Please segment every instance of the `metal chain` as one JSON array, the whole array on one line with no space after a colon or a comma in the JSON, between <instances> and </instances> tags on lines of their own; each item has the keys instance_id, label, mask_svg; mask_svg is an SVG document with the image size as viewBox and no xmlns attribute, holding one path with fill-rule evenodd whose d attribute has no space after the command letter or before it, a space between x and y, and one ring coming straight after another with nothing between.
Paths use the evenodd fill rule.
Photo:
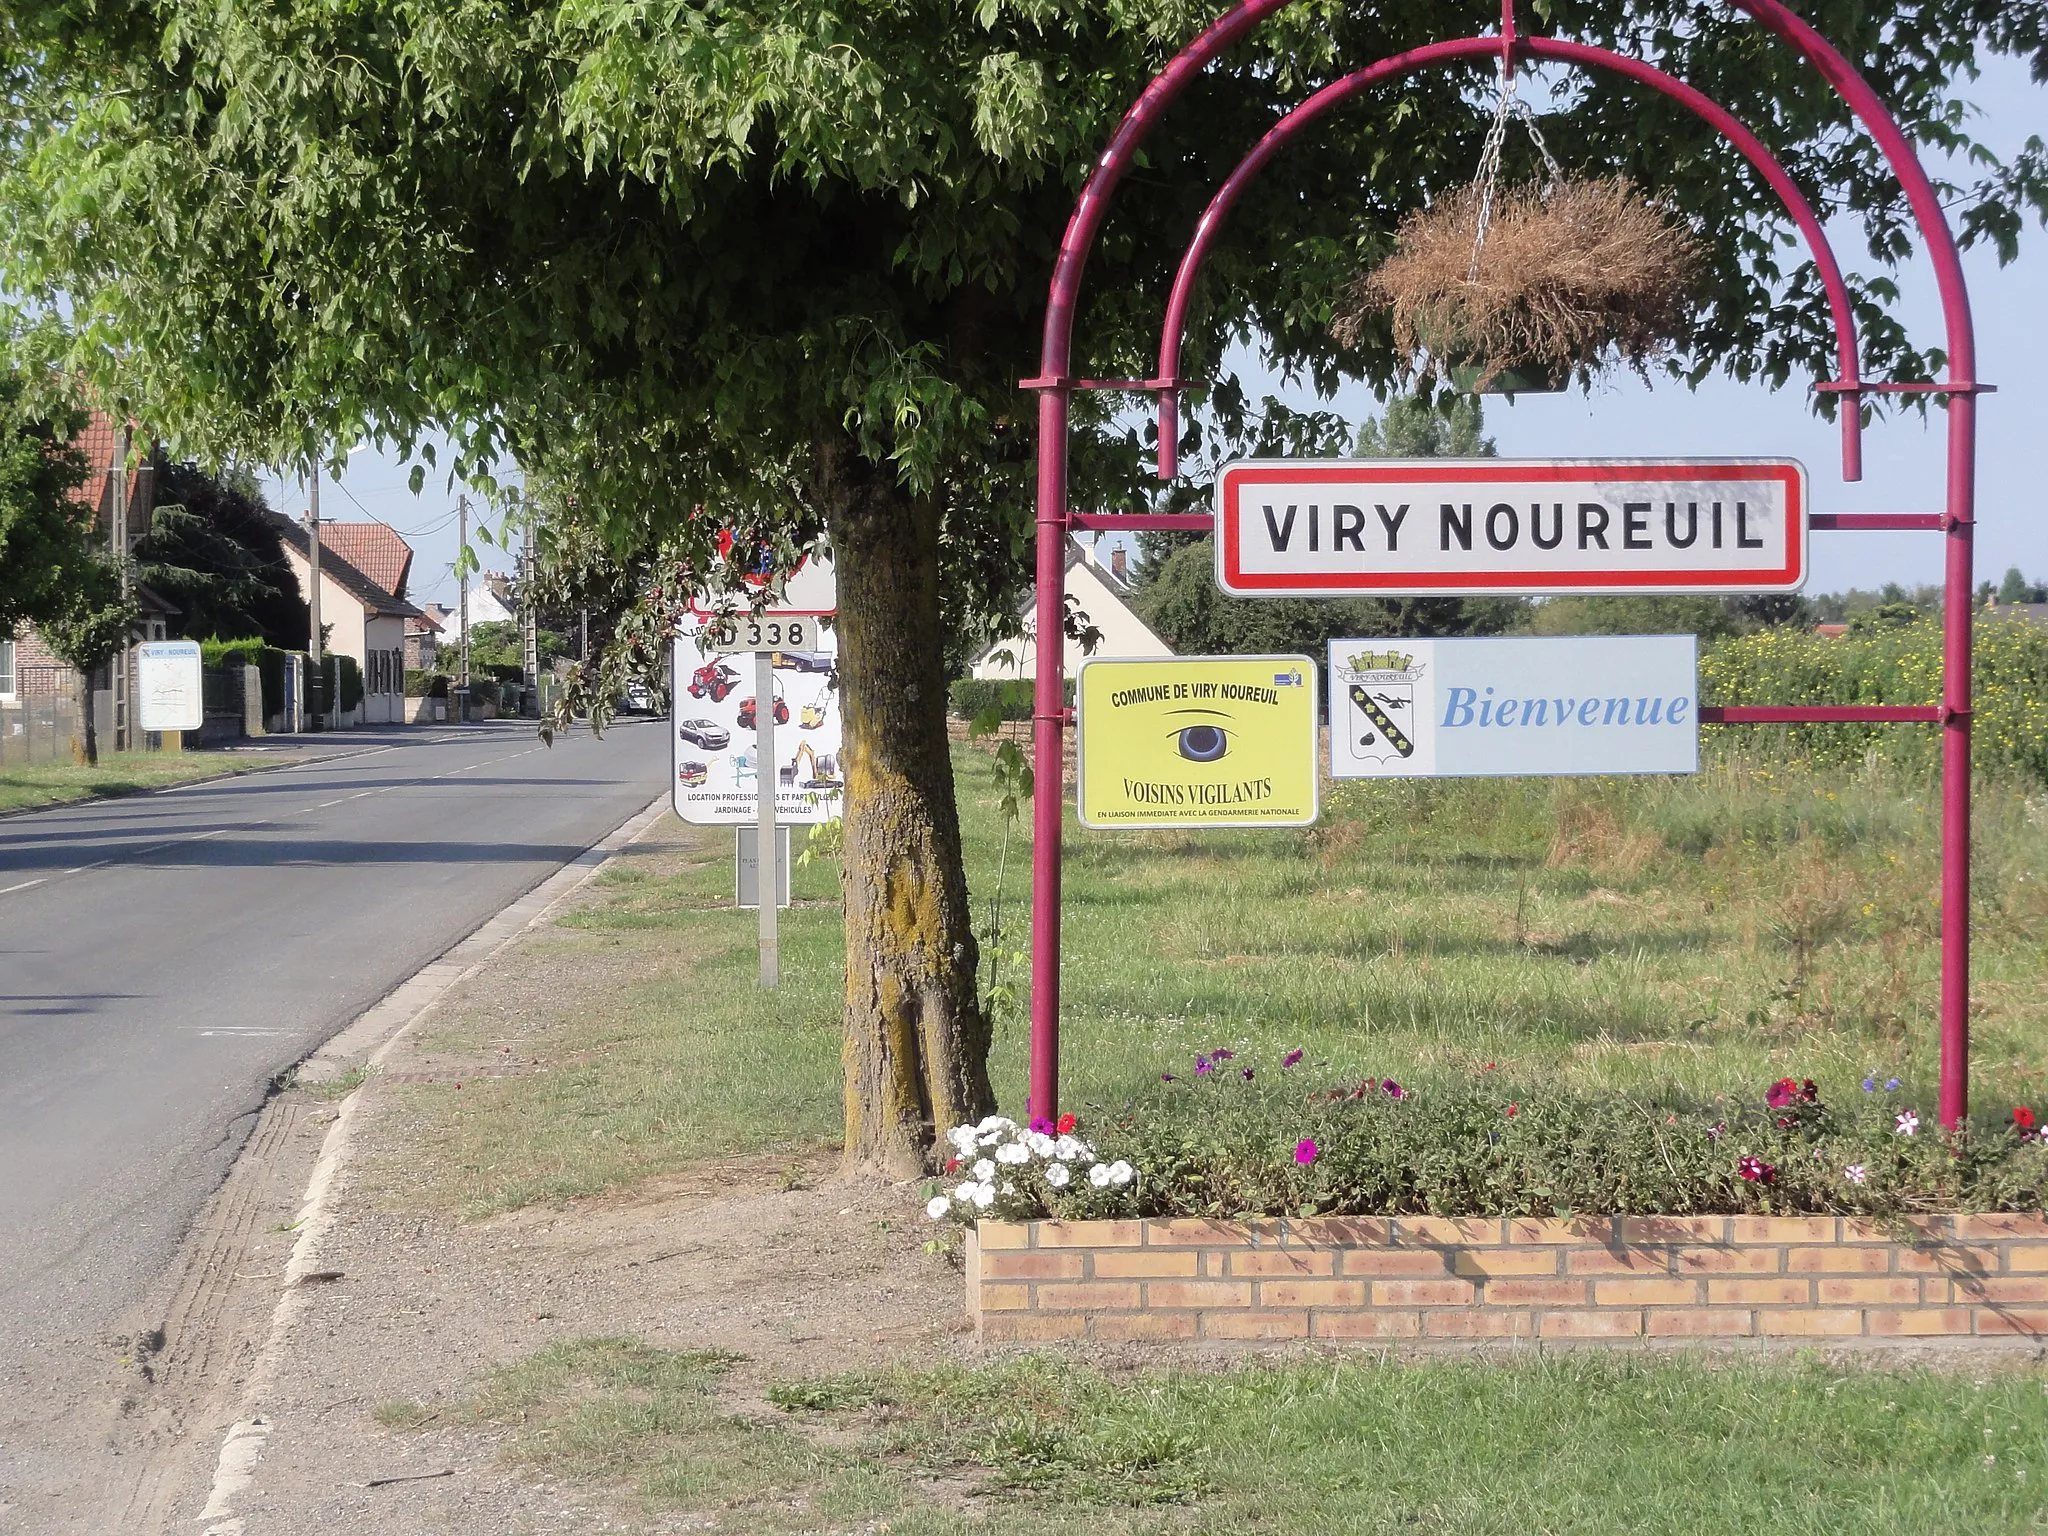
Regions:
<instances>
[{"instance_id":1,"label":"metal chain","mask_svg":"<svg viewBox=\"0 0 2048 1536\"><path fill-rule=\"evenodd\" d=\"M1547 177L1544 193L1546 198L1562 181L1563 173L1543 137L1531 107L1516 95L1515 78L1503 63L1498 76L1496 109L1483 147L1480 165L1474 184L1481 194L1472 253L1468 269L1467 283L1477 283L1483 249L1491 221L1508 120L1511 115L1519 118L1542 159Z\"/></svg>"}]
</instances>

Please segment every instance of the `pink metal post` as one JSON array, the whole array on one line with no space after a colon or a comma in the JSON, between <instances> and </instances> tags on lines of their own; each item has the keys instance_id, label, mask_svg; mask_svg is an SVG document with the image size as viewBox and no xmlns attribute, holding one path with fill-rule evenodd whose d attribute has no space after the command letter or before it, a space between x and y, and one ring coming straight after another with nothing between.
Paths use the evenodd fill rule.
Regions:
<instances>
[{"instance_id":1,"label":"pink metal post","mask_svg":"<svg viewBox=\"0 0 2048 1536\"><path fill-rule=\"evenodd\" d=\"M1860 479L1860 409L1864 392L1943 393L1950 407L1947 509L1937 519L1921 514L1836 514L1813 525L1865 529L1940 526L1946 538L1943 701L1940 707L1806 708L1732 707L1712 713L1726 723L1802 720L1938 721L1943 729L1943 864L1940 1114L1944 1126L1956 1126L1967 1112L1972 531L1974 522L1975 416L1974 334L1958 251L1935 192L1910 144L1868 83L1820 35L1777 0L1730 0L1809 59L1867 128L1899 178L1934 263L1944 306L1950 378L1938 386L1866 384L1860 380L1852 315L1838 265L1814 211L1762 142L1709 98L1643 62L1580 44L1516 34L1512 0L1503 0L1501 36L1433 44L1374 64L1324 88L1277 123L1219 190L1199 224L1171 291L1155 379L1110 382L1107 387L1147 389L1159 397L1159 475L1169 480L1177 471L1179 347L1194 280L1229 206L1267 161L1322 113L1372 84L1418 68L1492 55L1537 57L1618 71L1681 102L1734 143L1783 200L1814 253L1836 327L1841 378L1819 387L1842 396L1843 478ZM1065 539L1070 526L1166 525L1168 520L1068 513L1066 498L1067 391L1094 383L1068 377L1076 295L1086 257L1113 191L1152 125L1198 72L1257 23L1293 0L1245 0L1196 39L1151 82L1120 124L1070 218L1051 284L1039 376L1023 385L1041 391L1034 756L1040 791L1034 800L1031 1115L1057 1113L1060 852L1063 797Z\"/></svg>"}]
</instances>

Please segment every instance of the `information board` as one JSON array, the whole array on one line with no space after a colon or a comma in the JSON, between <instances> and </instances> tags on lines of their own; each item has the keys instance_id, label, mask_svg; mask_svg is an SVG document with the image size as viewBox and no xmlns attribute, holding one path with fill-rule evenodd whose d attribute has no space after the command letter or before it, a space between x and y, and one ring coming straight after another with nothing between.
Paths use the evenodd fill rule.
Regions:
<instances>
[{"instance_id":1,"label":"information board","mask_svg":"<svg viewBox=\"0 0 2048 1536\"><path fill-rule=\"evenodd\" d=\"M201 647L196 641L148 641L136 647L136 695L138 728L145 732L198 731L204 726L203 674Z\"/></svg>"},{"instance_id":2,"label":"information board","mask_svg":"<svg viewBox=\"0 0 2048 1536\"><path fill-rule=\"evenodd\" d=\"M1330 641L1331 771L1333 778L1367 778L1687 773L1698 768L1697 644L1691 635L1418 639L1359 638Z\"/></svg>"},{"instance_id":3,"label":"information board","mask_svg":"<svg viewBox=\"0 0 2048 1536\"><path fill-rule=\"evenodd\" d=\"M1301 825L1313 823L1318 811L1316 664L1305 656L1285 656L1086 660L1077 676L1078 816L1090 828Z\"/></svg>"},{"instance_id":4,"label":"information board","mask_svg":"<svg viewBox=\"0 0 2048 1536\"><path fill-rule=\"evenodd\" d=\"M701 621L680 630L674 646L671 721L673 803L679 819L710 824L755 824L760 813L755 662L751 656L730 657L705 646ZM774 680L776 822L783 824L820 824L841 814L843 793L841 718L838 693L836 634L828 627L806 624L811 648L769 652Z\"/></svg>"},{"instance_id":5,"label":"information board","mask_svg":"<svg viewBox=\"0 0 2048 1536\"><path fill-rule=\"evenodd\" d=\"M1331 461L1247 461L1227 465L1217 478L1216 578L1221 589L1242 595L1669 593L1795 591L1806 581L1808 514L1805 470L1797 461L1732 459L1567 461L1400 459Z\"/></svg>"}]
</instances>

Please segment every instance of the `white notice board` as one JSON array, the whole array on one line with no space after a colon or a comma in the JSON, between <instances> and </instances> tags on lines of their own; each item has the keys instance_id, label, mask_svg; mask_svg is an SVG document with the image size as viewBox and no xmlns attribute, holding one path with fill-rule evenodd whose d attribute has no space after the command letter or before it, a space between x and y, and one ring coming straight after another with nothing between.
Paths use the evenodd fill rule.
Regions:
<instances>
[{"instance_id":1,"label":"white notice board","mask_svg":"<svg viewBox=\"0 0 2048 1536\"><path fill-rule=\"evenodd\" d=\"M156 641L137 646L136 684L139 728L144 731L198 731L204 724L204 709L201 646L195 641Z\"/></svg>"}]
</instances>

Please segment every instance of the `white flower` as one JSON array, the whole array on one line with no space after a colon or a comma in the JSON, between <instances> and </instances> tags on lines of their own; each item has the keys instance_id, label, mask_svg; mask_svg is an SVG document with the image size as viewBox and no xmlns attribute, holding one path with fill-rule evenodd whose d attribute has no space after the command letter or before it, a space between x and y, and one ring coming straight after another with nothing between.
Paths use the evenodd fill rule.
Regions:
<instances>
[{"instance_id":1,"label":"white flower","mask_svg":"<svg viewBox=\"0 0 2048 1536\"><path fill-rule=\"evenodd\" d=\"M1844 1168L1844 1176L1850 1183L1861 1186L1867 1181L1867 1171L1864 1165L1858 1164L1852 1164Z\"/></svg>"},{"instance_id":2,"label":"white flower","mask_svg":"<svg viewBox=\"0 0 2048 1536\"><path fill-rule=\"evenodd\" d=\"M978 1209L986 1210L993 1204L995 1197L995 1190L991 1185L984 1183L975 1186L971 1198L973 1205Z\"/></svg>"},{"instance_id":3,"label":"white flower","mask_svg":"<svg viewBox=\"0 0 2048 1536\"><path fill-rule=\"evenodd\" d=\"M973 1165L972 1173L975 1180L985 1182L993 1178L996 1172L996 1164L987 1158L981 1158Z\"/></svg>"},{"instance_id":4,"label":"white flower","mask_svg":"<svg viewBox=\"0 0 2048 1536\"><path fill-rule=\"evenodd\" d=\"M953 1192L953 1199L962 1202L969 1202L973 1199L975 1192L980 1186L976 1182L970 1181L961 1184Z\"/></svg>"},{"instance_id":5,"label":"white flower","mask_svg":"<svg viewBox=\"0 0 2048 1536\"><path fill-rule=\"evenodd\" d=\"M1008 1165L1018 1165L1029 1161L1030 1155L1028 1148L1018 1142L1008 1142L996 1148L994 1156L997 1162Z\"/></svg>"},{"instance_id":6,"label":"white flower","mask_svg":"<svg viewBox=\"0 0 2048 1536\"><path fill-rule=\"evenodd\" d=\"M1911 1136L1916 1133L1920 1122L1916 1113L1910 1110L1902 1112L1896 1117L1895 1128L1897 1134Z\"/></svg>"},{"instance_id":7,"label":"white flower","mask_svg":"<svg viewBox=\"0 0 2048 1536\"><path fill-rule=\"evenodd\" d=\"M1111 1183L1111 1168L1109 1164L1098 1162L1088 1170L1089 1181L1095 1188L1105 1188Z\"/></svg>"},{"instance_id":8,"label":"white flower","mask_svg":"<svg viewBox=\"0 0 2048 1536\"><path fill-rule=\"evenodd\" d=\"M1030 1152L1042 1158L1050 1158L1054 1153L1056 1144L1053 1138L1041 1132L1030 1132L1022 1139Z\"/></svg>"},{"instance_id":9,"label":"white flower","mask_svg":"<svg viewBox=\"0 0 2048 1536\"><path fill-rule=\"evenodd\" d=\"M927 1203L926 1208L928 1216L932 1219L936 1220L945 1218L951 1211L952 1201L942 1194L931 1198Z\"/></svg>"},{"instance_id":10,"label":"white flower","mask_svg":"<svg viewBox=\"0 0 2048 1536\"><path fill-rule=\"evenodd\" d=\"M1110 1165L1109 1180L1113 1186L1122 1187L1131 1182L1134 1176L1134 1170L1128 1162L1119 1160Z\"/></svg>"},{"instance_id":11,"label":"white flower","mask_svg":"<svg viewBox=\"0 0 2048 1536\"><path fill-rule=\"evenodd\" d=\"M1053 1162L1047 1166L1044 1172L1045 1183L1053 1188L1063 1188L1068 1184L1070 1177L1069 1168L1062 1162Z\"/></svg>"},{"instance_id":12,"label":"white flower","mask_svg":"<svg viewBox=\"0 0 2048 1536\"><path fill-rule=\"evenodd\" d=\"M1062 1135L1054 1144L1052 1156L1064 1162L1068 1162L1091 1156L1091 1150L1085 1143L1070 1135Z\"/></svg>"},{"instance_id":13,"label":"white flower","mask_svg":"<svg viewBox=\"0 0 2048 1536\"><path fill-rule=\"evenodd\" d=\"M964 1154L973 1149L977 1140L976 1128L969 1126L960 1126L954 1128L947 1133L946 1139L955 1149Z\"/></svg>"},{"instance_id":14,"label":"white flower","mask_svg":"<svg viewBox=\"0 0 2048 1536\"><path fill-rule=\"evenodd\" d=\"M980 1133L987 1134L993 1131L1015 1130L1015 1122L1000 1115L991 1115L976 1125L975 1130Z\"/></svg>"},{"instance_id":15,"label":"white flower","mask_svg":"<svg viewBox=\"0 0 2048 1536\"><path fill-rule=\"evenodd\" d=\"M1001 1193L1005 1195L1013 1195L1017 1193L1015 1184L1006 1180L1001 1187Z\"/></svg>"}]
</instances>

